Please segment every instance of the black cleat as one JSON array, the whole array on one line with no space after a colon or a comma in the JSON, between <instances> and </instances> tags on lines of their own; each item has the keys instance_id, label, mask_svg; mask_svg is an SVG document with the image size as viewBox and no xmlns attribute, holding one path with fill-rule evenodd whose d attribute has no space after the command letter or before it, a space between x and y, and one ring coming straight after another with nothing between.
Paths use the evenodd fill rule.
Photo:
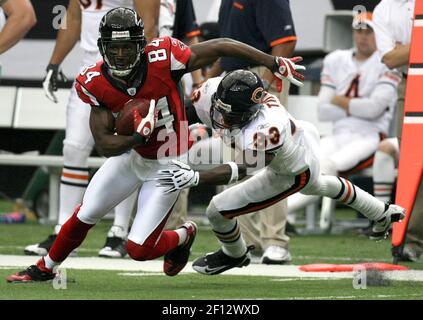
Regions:
<instances>
[{"instance_id":1,"label":"black cleat","mask_svg":"<svg viewBox=\"0 0 423 320\"><path fill-rule=\"evenodd\" d=\"M385 212L385 216L381 219L379 221L375 221L372 227L371 235L368 237L372 240L381 240L388 237L389 231L392 227L392 223L397 222L405 218L405 209L397 205L392 204L388 206Z\"/></svg>"},{"instance_id":2,"label":"black cleat","mask_svg":"<svg viewBox=\"0 0 423 320\"><path fill-rule=\"evenodd\" d=\"M165 274L169 276L175 276L184 268L188 261L190 254L192 245L196 236L197 232L197 227L195 223L191 221L188 221L181 226L187 230L187 238L184 243L169 252L164 256L164 260L163 269Z\"/></svg>"},{"instance_id":3,"label":"black cleat","mask_svg":"<svg viewBox=\"0 0 423 320\"><path fill-rule=\"evenodd\" d=\"M192 265L194 270L202 274L209 275L215 275L236 267L240 268L249 265L251 261L249 251L253 250L254 246L252 245L247 247L247 251L244 255L238 258L234 258L227 255L220 249L213 253L206 254L206 255L195 260Z\"/></svg>"},{"instance_id":4,"label":"black cleat","mask_svg":"<svg viewBox=\"0 0 423 320\"><path fill-rule=\"evenodd\" d=\"M39 282L43 282L51 280L55 278L56 274L52 270L45 267L43 259L40 259L36 265L32 265L25 270L18 272L7 277L6 281L10 283L18 283Z\"/></svg>"},{"instance_id":5,"label":"black cleat","mask_svg":"<svg viewBox=\"0 0 423 320\"><path fill-rule=\"evenodd\" d=\"M43 256L47 255L47 254L54 242L57 237L57 235L56 234L52 234L47 237L47 239L42 242L25 247L24 252L27 255L32 255Z\"/></svg>"},{"instance_id":6,"label":"black cleat","mask_svg":"<svg viewBox=\"0 0 423 320\"><path fill-rule=\"evenodd\" d=\"M123 258L126 256L127 252L126 248L127 242L126 240L118 237L107 237L106 240L105 244L101 250L99 251L99 255L100 257L113 258Z\"/></svg>"}]
</instances>

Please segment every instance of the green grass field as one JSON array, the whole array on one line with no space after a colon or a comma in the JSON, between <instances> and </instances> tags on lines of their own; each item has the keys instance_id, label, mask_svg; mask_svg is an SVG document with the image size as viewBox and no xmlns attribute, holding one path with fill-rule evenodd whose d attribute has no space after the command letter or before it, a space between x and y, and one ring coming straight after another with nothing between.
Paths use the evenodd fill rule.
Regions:
<instances>
[{"instance_id":1,"label":"green grass field","mask_svg":"<svg viewBox=\"0 0 423 320\"><path fill-rule=\"evenodd\" d=\"M125 276L119 271L87 270L67 269L68 282L66 290L55 290L51 283L7 284L5 280L0 280L0 299L91 299L95 300L118 299L191 299L195 300L210 299L423 299L423 282L393 281L387 286L369 286L364 290L354 289L351 279L331 280L317 279L222 275L209 277L196 274L182 274L176 277L168 277L159 273L144 274L136 276ZM292 264L297 265L312 263L350 263L375 261L384 262L391 262L390 241L373 242L352 232L340 235L313 235L292 237L290 247L293 258ZM0 254L22 255L24 246L43 240L51 231L51 226L46 226L33 222L28 222L24 224L0 225ZM89 234L79 251L79 256L95 256L104 243L105 236L110 226L110 221L105 221L98 224ZM192 253L192 259L218 248L218 243L208 226L201 226ZM0 267L0 278L4 279L8 274L20 270ZM423 262L403 264L413 269L423 269ZM343 212L342 215L351 216L352 212ZM114 260L109 260L112 265Z\"/></svg>"}]
</instances>

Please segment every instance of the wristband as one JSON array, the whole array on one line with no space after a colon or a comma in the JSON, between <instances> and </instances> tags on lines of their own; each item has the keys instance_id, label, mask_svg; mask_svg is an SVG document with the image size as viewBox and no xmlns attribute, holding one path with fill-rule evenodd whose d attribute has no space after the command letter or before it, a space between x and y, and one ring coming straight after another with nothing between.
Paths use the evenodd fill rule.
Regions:
<instances>
[{"instance_id":1,"label":"wristband","mask_svg":"<svg viewBox=\"0 0 423 320\"><path fill-rule=\"evenodd\" d=\"M230 166L232 171L230 180L229 180L228 184L230 184L238 181L238 165L234 162L229 162L225 163Z\"/></svg>"},{"instance_id":2,"label":"wristband","mask_svg":"<svg viewBox=\"0 0 423 320\"><path fill-rule=\"evenodd\" d=\"M49 63L47 67L46 68L47 72L49 70L53 70L53 72L58 72L59 68L59 64L55 64Z\"/></svg>"},{"instance_id":3,"label":"wristband","mask_svg":"<svg viewBox=\"0 0 423 320\"><path fill-rule=\"evenodd\" d=\"M132 134L134 135L132 135L137 144L144 144L146 143L146 139L138 133L136 132L134 133Z\"/></svg>"}]
</instances>

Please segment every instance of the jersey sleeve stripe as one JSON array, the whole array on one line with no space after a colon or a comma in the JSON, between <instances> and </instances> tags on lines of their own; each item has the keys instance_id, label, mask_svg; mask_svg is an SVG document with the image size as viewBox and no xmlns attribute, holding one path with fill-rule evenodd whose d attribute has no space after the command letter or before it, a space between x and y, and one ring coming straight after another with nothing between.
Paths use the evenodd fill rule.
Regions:
<instances>
[{"instance_id":1,"label":"jersey sleeve stripe","mask_svg":"<svg viewBox=\"0 0 423 320\"><path fill-rule=\"evenodd\" d=\"M186 65L183 63L177 60L173 54L172 52L171 55L171 69L172 71L177 70L182 70L186 68Z\"/></svg>"},{"instance_id":2,"label":"jersey sleeve stripe","mask_svg":"<svg viewBox=\"0 0 423 320\"><path fill-rule=\"evenodd\" d=\"M297 39L297 37L295 36L289 36L285 37L275 40L270 43L270 46L273 47L280 44L292 41L296 41Z\"/></svg>"},{"instance_id":3,"label":"jersey sleeve stripe","mask_svg":"<svg viewBox=\"0 0 423 320\"><path fill-rule=\"evenodd\" d=\"M98 106L100 106L100 104L94 96L78 81L79 84L81 88L83 93L89 98L93 105Z\"/></svg>"}]
</instances>

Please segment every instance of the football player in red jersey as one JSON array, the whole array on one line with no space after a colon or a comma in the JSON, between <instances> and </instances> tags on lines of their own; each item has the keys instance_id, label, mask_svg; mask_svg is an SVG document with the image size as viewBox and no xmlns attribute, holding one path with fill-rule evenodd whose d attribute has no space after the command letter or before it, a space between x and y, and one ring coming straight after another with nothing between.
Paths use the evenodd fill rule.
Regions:
<instances>
[{"instance_id":1,"label":"football player in red jersey","mask_svg":"<svg viewBox=\"0 0 423 320\"><path fill-rule=\"evenodd\" d=\"M101 21L98 45L104 60L84 69L77 78L75 86L80 98L91 106L90 127L98 150L109 158L93 177L86 191L81 205L77 207L73 215L62 227L48 254L27 269L7 277L7 282L47 281L56 277L53 269L66 259L70 252L81 244L89 230L112 208L142 184L138 199L137 213L128 237L127 251L131 258L141 261L154 259L164 255L164 273L170 276L178 274L188 262L191 247L196 235L196 225L190 220L176 230L162 231L180 192L166 193L167 187L157 186L153 178L157 170L174 167L170 160L187 161L187 152L190 147L189 130L179 82L183 74L210 64L222 56L230 56L248 60L267 67L279 78L286 78L299 86L304 77L296 70L304 70L303 66L295 65L301 58L286 59L269 55L242 43L228 39L216 39L188 47L180 41L169 37L157 38L147 45L142 21L132 9L116 8L108 12ZM133 136L115 135L114 117L130 99L144 98L151 101L148 115L144 116L134 111L134 132Z\"/></svg>"}]
</instances>

